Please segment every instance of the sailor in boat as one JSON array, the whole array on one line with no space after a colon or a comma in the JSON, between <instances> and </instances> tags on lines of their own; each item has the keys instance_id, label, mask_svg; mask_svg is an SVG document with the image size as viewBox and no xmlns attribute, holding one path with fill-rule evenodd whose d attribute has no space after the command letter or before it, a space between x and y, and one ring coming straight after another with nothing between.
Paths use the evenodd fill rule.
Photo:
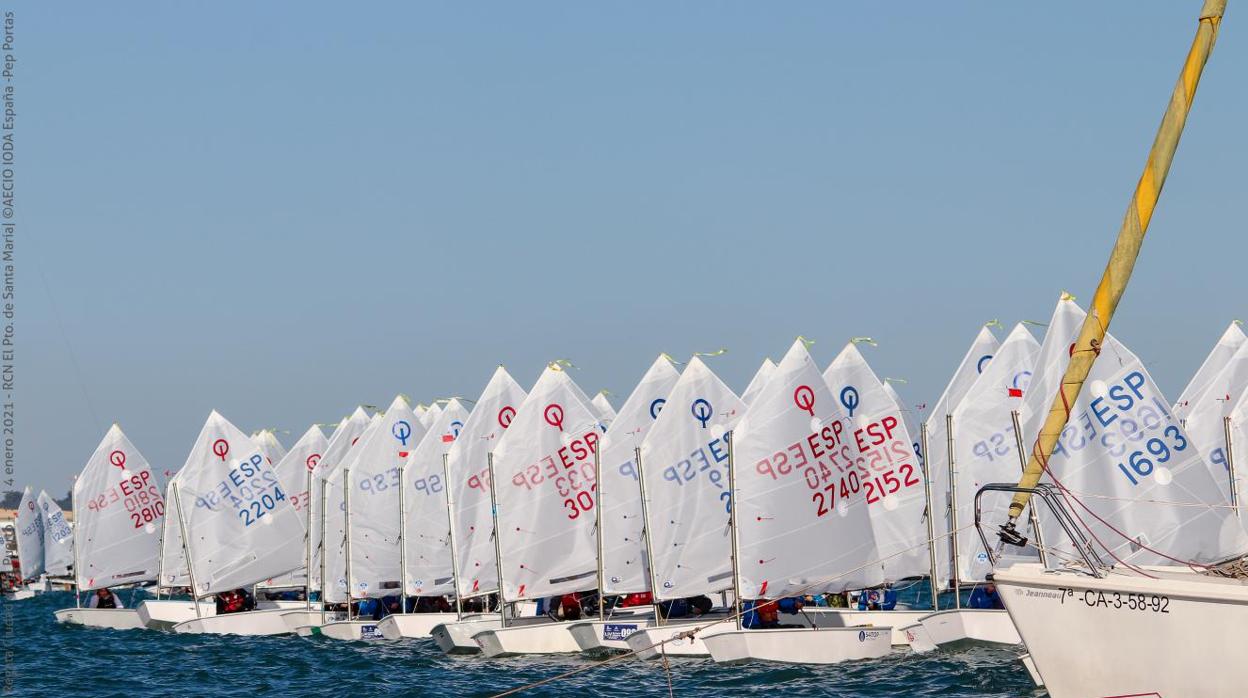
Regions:
<instances>
[{"instance_id":1,"label":"sailor in boat","mask_svg":"<svg viewBox=\"0 0 1248 698\"><path fill-rule=\"evenodd\" d=\"M216 596L216 613L220 615L255 610L255 599L246 589L241 588L224 592Z\"/></svg>"},{"instance_id":2,"label":"sailor in boat","mask_svg":"<svg viewBox=\"0 0 1248 698\"><path fill-rule=\"evenodd\" d=\"M897 601L897 596L895 591L891 589L869 589L860 593L858 597L858 610L880 611L878 610L890 611L895 609Z\"/></svg>"},{"instance_id":3,"label":"sailor in boat","mask_svg":"<svg viewBox=\"0 0 1248 698\"><path fill-rule=\"evenodd\" d=\"M978 609L1003 609L1003 604L997 591L994 584L987 584L983 586L976 586L970 595L967 604L967 608Z\"/></svg>"},{"instance_id":4,"label":"sailor in boat","mask_svg":"<svg viewBox=\"0 0 1248 698\"><path fill-rule=\"evenodd\" d=\"M419 613L445 613L453 611L445 596L421 596L419 597L414 597L408 602L412 607L412 612ZM467 603L464 610L468 610Z\"/></svg>"},{"instance_id":5,"label":"sailor in boat","mask_svg":"<svg viewBox=\"0 0 1248 698\"><path fill-rule=\"evenodd\" d=\"M109 588L102 588L97 590L95 595L91 597L88 606L89 608L112 609L117 609L124 608L122 601Z\"/></svg>"},{"instance_id":6,"label":"sailor in boat","mask_svg":"<svg viewBox=\"0 0 1248 698\"><path fill-rule=\"evenodd\" d=\"M581 603L579 594L573 592L562 596L559 601L559 610L558 615L564 620L569 621L580 620L582 613Z\"/></svg>"},{"instance_id":7,"label":"sailor in boat","mask_svg":"<svg viewBox=\"0 0 1248 698\"><path fill-rule=\"evenodd\" d=\"M742 625L748 629L770 629L801 628L801 625L780 623L779 613L794 615L798 613L805 607L800 598L784 598L777 600L769 600L763 599L747 600L744 605L744 613L742 619Z\"/></svg>"}]
</instances>

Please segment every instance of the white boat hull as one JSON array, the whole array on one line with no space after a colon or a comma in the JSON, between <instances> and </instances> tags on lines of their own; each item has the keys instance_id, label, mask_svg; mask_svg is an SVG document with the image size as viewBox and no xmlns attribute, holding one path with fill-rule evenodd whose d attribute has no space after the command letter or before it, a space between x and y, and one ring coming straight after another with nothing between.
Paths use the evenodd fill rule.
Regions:
<instances>
[{"instance_id":1,"label":"white boat hull","mask_svg":"<svg viewBox=\"0 0 1248 698\"><path fill-rule=\"evenodd\" d=\"M35 597L39 592L28 587L23 587L10 592L4 592L4 599L10 601L26 600Z\"/></svg>"},{"instance_id":2,"label":"white boat hull","mask_svg":"<svg viewBox=\"0 0 1248 698\"><path fill-rule=\"evenodd\" d=\"M302 636L320 636L342 641L365 641L386 639L380 631L379 626L380 621L370 620L348 620L344 619L320 625L309 626L307 630L300 628L295 632Z\"/></svg>"},{"instance_id":3,"label":"white boat hull","mask_svg":"<svg viewBox=\"0 0 1248 698\"><path fill-rule=\"evenodd\" d=\"M136 609L65 608L54 612L57 621L61 623L81 625L89 627L117 629L141 629L145 627Z\"/></svg>"},{"instance_id":4,"label":"white boat hull","mask_svg":"<svg viewBox=\"0 0 1248 698\"><path fill-rule=\"evenodd\" d=\"M157 600L150 599L142 602L137 606L136 610L145 627L150 629L169 630L175 625L202 616L215 615L215 603L210 601L199 601L200 615L196 613L194 602L187 600L161 599Z\"/></svg>"},{"instance_id":5,"label":"white boat hull","mask_svg":"<svg viewBox=\"0 0 1248 698\"><path fill-rule=\"evenodd\" d=\"M629 651L627 638L635 632L652 626L654 622L653 616L642 616L626 617L603 620L579 621L569 626L568 630L581 651L601 651L608 650Z\"/></svg>"},{"instance_id":6,"label":"white boat hull","mask_svg":"<svg viewBox=\"0 0 1248 698\"><path fill-rule=\"evenodd\" d=\"M323 613L318 609L308 611L306 607L298 610L286 611L282 613L282 619L291 633L296 633L299 627L319 626L323 624L346 619L345 612L332 611Z\"/></svg>"},{"instance_id":7,"label":"white boat hull","mask_svg":"<svg viewBox=\"0 0 1248 698\"><path fill-rule=\"evenodd\" d=\"M439 648L446 654L473 654L481 652L481 648L472 637L483 630L499 629L503 626L497 614L491 614L474 619L469 617L457 622L444 623L431 629L430 635Z\"/></svg>"},{"instance_id":8,"label":"white boat hull","mask_svg":"<svg viewBox=\"0 0 1248 698\"><path fill-rule=\"evenodd\" d=\"M628 637L627 646L642 659L657 659L664 655L710 657L710 652L701 640L714 634L737 629L735 621L723 620L713 615L699 619L682 619L641 629ZM800 614L784 615L784 623L809 628L842 628L858 614L869 616L874 613L864 624L870 624L886 613L889 617L898 611L882 612L854 612L822 607L811 607ZM702 628L691 638L683 636L686 632L696 628Z\"/></svg>"},{"instance_id":9,"label":"white boat hull","mask_svg":"<svg viewBox=\"0 0 1248 698\"><path fill-rule=\"evenodd\" d=\"M385 638L391 640L429 638L434 627L444 624L457 622L458 616L454 613L409 613L407 614L392 614L382 619L378 624L378 629Z\"/></svg>"},{"instance_id":10,"label":"white boat hull","mask_svg":"<svg viewBox=\"0 0 1248 698\"><path fill-rule=\"evenodd\" d=\"M767 661L802 664L826 665L861 659L881 658L888 655L892 648L892 628L884 628L852 628L733 630L708 636L702 640L716 663L733 664L754 661Z\"/></svg>"},{"instance_id":11,"label":"white boat hull","mask_svg":"<svg viewBox=\"0 0 1248 698\"><path fill-rule=\"evenodd\" d=\"M574 623L561 621L530 624L501 628L482 630L473 635L473 639L488 658L526 655L576 653L581 650L567 628Z\"/></svg>"},{"instance_id":12,"label":"white boat hull","mask_svg":"<svg viewBox=\"0 0 1248 698\"><path fill-rule=\"evenodd\" d=\"M991 609L952 609L923 615L916 624L898 629L905 635L913 651L920 653L960 643L981 643L1005 645L1016 645L1022 642L1018 632L1006 611Z\"/></svg>"},{"instance_id":13,"label":"white boat hull","mask_svg":"<svg viewBox=\"0 0 1248 698\"><path fill-rule=\"evenodd\" d=\"M288 634L290 631L281 616L290 609L275 608L210 616L181 622L173 626L173 631L182 634L211 634L261 636Z\"/></svg>"},{"instance_id":14,"label":"white boat hull","mask_svg":"<svg viewBox=\"0 0 1248 698\"><path fill-rule=\"evenodd\" d=\"M1043 572L1038 564L1019 564L994 573L994 580L1050 696L1060 698L1075 696L1242 696L1248 683L1248 662L1243 661L1243 648L1248 646L1248 588L1239 581L1199 576L1186 572L1159 572L1152 578L1116 573L1101 579L1071 572Z\"/></svg>"},{"instance_id":15,"label":"white boat hull","mask_svg":"<svg viewBox=\"0 0 1248 698\"><path fill-rule=\"evenodd\" d=\"M673 656L710 657L710 653L703 641L708 636L737 629L734 621L713 621L708 619L701 621L675 622L643 628L632 634L626 640L629 649L640 659L658 659L664 655ZM693 637L685 637L683 633L700 628Z\"/></svg>"},{"instance_id":16,"label":"white boat hull","mask_svg":"<svg viewBox=\"0 0 1248 698\"><path fill-rule=\"evenodd\" d=\"M890 628L890 643L895 646L905 646L911 643L902 627L917 623L925 616L930 615L930 611L895 610L889 611L863 611L847 609L825 608L807 609L807 614L812 618L817 628L845 628L886 627ZM786 616L785 623L790 622Z\"/></svg>"}]
</instances>

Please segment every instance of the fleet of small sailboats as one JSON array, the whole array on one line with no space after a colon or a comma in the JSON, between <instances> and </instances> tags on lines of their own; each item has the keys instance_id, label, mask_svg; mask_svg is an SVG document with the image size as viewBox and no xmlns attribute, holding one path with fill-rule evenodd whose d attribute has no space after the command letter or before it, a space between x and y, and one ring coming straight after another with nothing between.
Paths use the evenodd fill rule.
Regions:
<instances>
[{"instance_id":1,"label":"fleet of small sailboats","mask_svg":"<svg viewBox=\"0 0 1248 698\"><path fill-rule=\"evenodd\" d=\"M697 354L684 366L661 354L616 412L604 391L589 399L559 360L547 366L528 393L500 366L476 401L450 397L413 408L402 394L374 415L359 407L327 437L314 425L287 452L271 429L248 436L214 410L181 469L164 483L116 425L109 429L73 485L74 526L48 495L25 489L15 521L23 580L72 575L76 605L55 612L60 622L99 627L232 635L313 635L345 641L431 637L444 652L482 652L486 657L628 651L639 657L708 656L720 663L759 661L823 665L886 656L902 645L921 653L956 643L1026 644L1025 665L1054 695L1235 695L1248 679L1235 655L1248 634L1248 535L1241 519L1243 476L1236 468L1236 444L1248 443L1248 339L1236 322L1228 326L1175 404L1166 400L1141 359L1106 330L1134 259L1118 249L1089 313L1063 292L1040 341L1020 322L1000 341L987 324L979 331L924 423L874 371L853 339L822 372L800 337L777 363L767 359L739 397ZM1138 245L1178 138L1158 138L1148 170L1119 240ZM1208 0L1184 77L1192 81L1212 45L1224 3ZM156 597L128 609L111 589L155 582ZM925 582L929 598L898 604L897 589ZM1167 113L1190 105L1194 82ZM37 592L37 584L9 594L15 600ZM985 525L1003 522L994 545Z\"/></svg>"},{"instance_id":2,"label":"fleet of small sailboats","mask_svg":"<svg viewBox=\"0 0 1248 698\"><path fill-rule=\"evenodd\" d=\"M1069 604L1066 614L1102 607L1098 582L1124 585L1111 574L1080 580L1081 599L1051 575L1090 557L1173 583L1165 593L1114 592L1144 613L1168 615L1186 607L1179 590L1209 595L1207 578L1173 562L1206 565L1248 554L1248 538L1237 516L1238 479L1231 464L1248 405L1248 344L1237 324L1227 329L1176 404L1167 403L1138 357L1109 335L1044 477L1078 503L1087 539L1070 538L1061 518L1041 508L1028 516L1029 548L989 547L974 523L1006 516L1005 497L983 498L983 486L1016 478L1043 418L1044 394L1055 391L1086 313L1063 293L1039 343L1025 323L1001 338L982 326L931 410L911 409L851 340L822 372L799 337L778 362L764 361L740 398L697 354L684 364L660 354L616 412L601 393L589 400L562 362L551 363L527 392L500 366L477 399L448 398L418 411L400 394L383 410L357 409L326 432L311 425L287 451L271 429L248 435L213 411L182 468L164 483L117 425L111 427L75 482L73 529L50 497L26 492L18 519L19 546L27 575L73 575L78 602L57 612L58 621L91 626L234 635L298 634L347 641L432 638L443 651L500 657L536 654L630 652L641 658L701 655L722 663L753 661L828 664L970 642L1029 646L1024 659L1039 680L1055 639L1024 621ZM151 584L156 595L128 609L116 593L102 606L94 591ZM876 602L920 583L929 591L899 603ZM993 584L1023 593L984 605ZM1230 599L1239 589L1216 583L1215 593Z\"/></svg>"}]
</instances>

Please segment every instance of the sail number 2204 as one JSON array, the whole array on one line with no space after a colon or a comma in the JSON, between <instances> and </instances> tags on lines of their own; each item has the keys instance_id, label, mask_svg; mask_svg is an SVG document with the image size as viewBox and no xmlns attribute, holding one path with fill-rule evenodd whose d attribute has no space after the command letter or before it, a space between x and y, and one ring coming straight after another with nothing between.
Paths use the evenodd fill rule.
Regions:
<instances>
[{"instance_id":1,"label":"sail number 2204","mask_svg":"<svg viewBox=\"0 0 1248 698\"><path fill-rule=\"evenodd\" d=\"M1059 588L1060 596L1060 603L1064 605L1068 597L1075 603L1081 602L1089 608L1099 608L1165 614L1169 614L1170 599L1166 595L1113 592L1105 592L1089 589L1080 591L1072 588Z\"/></svg>"}]
</instances>

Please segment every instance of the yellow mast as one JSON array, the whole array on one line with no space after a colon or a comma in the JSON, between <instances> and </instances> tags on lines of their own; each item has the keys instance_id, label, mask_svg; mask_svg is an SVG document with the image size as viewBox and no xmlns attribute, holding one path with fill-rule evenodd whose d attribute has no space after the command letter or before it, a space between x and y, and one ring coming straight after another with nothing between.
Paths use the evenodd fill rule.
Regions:
<instances>
[{"instance_id":1,"label":"yellow mast","mask_svg":"<svg viewBox=\"0 0 1248 698\"><path fill-rule=\"evenodd\" d=\"M1037 439L1019 485L1023 488L1033 488L1039 482L1058 439L1068 420L1070 406L1074 405L1101 346L1114 312L1125 290L1180 139L1202 72L1215 43L1227 0L1205 0L1199 19L1198 29L1153 144L1145 167L1125 216L1107 266L1097 288L1064 376ZM1003 526L1003 538L1012 536L1015 521L1023 512L1030 498L1030 492L1017 492L1011 502L1008 523Z\"/></svg>"}]
</instances>

